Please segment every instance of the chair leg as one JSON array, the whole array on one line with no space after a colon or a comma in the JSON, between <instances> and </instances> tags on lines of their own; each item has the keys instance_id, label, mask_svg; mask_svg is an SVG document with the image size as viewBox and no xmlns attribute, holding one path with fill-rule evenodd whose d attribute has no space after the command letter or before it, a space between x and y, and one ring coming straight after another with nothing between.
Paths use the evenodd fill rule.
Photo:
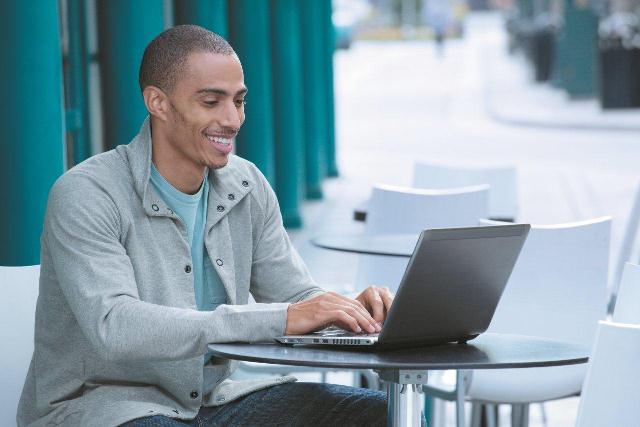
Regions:
<instances>
[{"instance_id":1,"label":"chair leg","mask_svg":"<svg viewBox=\"0 0 640 427\"><path fill-rule=\"evenodd\" d=\"M493 427L499 427L500 425L500 405L498 404L492 404L493 407L492 414L494 424Z\"/></svg>"},{"instance_id":2,"label":"chair leg","mask_svg":"<svg viewBox=\"0 0 640 427\"><path fill-rule=\"evenodd\" d=\"M434 411L433 416L434 420L433 421L433 427L445 427L446 415L446 403L447 403L444 399L440 399L434 398L434 403L433 407ZM432 426L428 423L429 427Z\"/></svg>"},{"instance_id":3,"label":"chair leg","mask_svg":"<svg viewBox=\"0 0 640 427\"><path fill-rule=\"evenodd\" d=\"M472 402L471 407L471 424L470 422L471 427L479 427L481 426L482 414L482 404L478 402Z\"/></svg>"},{"instance_id":4,"label":"chair leg","mask_svg":"<svg viewBox=\"0 0 640 427\"><path fill-rule=\"evenodd\" d=\"M485 409L485 423L486 427L497 427L497 405L493 404L486 404L484 405Z\"/></svg>"},{"instance_id":5,"label":"chair leg","mask_svg":"<svg viewBox=\"0 0 640 427\"><path fill-rule=\"evenodd\" d=\"M511 427L521 427L521 405L516 404L512 404L511 407Z\"/></svg>"},{"instance_id":6,"label":"chair leg","mask_svg":"<svg viewBox=\"0 0 640 427\"><path fill-rule=\"evenodd\" d=\"M544 403L540 403L539 405L541 413L542 421L544 427L547 427L548 425L548 421L547 417L546 410Z\"/></svg>"},{"instance_id":7,"label":"chair leg","mask_svg":"<svg viewBox=\"0 0 640 427\"><path fill-rule=\"evenodd\" d=\"M456 373L456 427L465 427L465 407L464 405L467 388L468 376L467 371L458 370Z\"/></svg>"},{"instance_id":8,"label":"chair leg","mask_svg":"<svg viewBox=\"0 0 640 427\"><path fill-rule=\"evenodd\" d=\"M363 378L367 388L371 390L381 391L382 390L379 377L372 369L367 369L359 371L360 378L362 382Z\"/></svg>"},{"instance_id":9,"label":"chair leg","mask_svg":"<svg viewBox=\"0 0 640 427\"><path fill-rule=\"evenodd\" d=\"M529 411L530 407L529 404L523 404L522 417L522 427L529 427Z\"/></svg>"},{"instance_id":10,"label":"chair leg","mask_svg":"<svg viewBox=\"0 0 640 427\"><path fill-rule=\"evenodd\" d=\"M369 370L359 370L353 372L353 387L372 389L370 390L379 390L378 383L378 377L374 373Z\"/></svg>"},{"instance_id":11,"label":"chair leg","mask_svg":"<svg viewBox=\"0 0 640 427\"><path fill-rule=\"evenodd\" d=\"M515 404L511 405L512 407L511 417L512 427L528 427L529 423L529 405L525 403L526 404Z\"/></svg>"}]
</instances>

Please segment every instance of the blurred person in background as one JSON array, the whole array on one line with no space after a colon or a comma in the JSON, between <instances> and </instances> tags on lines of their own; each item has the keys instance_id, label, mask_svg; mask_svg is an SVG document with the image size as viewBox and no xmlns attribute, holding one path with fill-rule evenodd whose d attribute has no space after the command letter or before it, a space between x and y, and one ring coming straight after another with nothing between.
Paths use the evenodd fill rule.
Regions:
<instances>
[{"instance_id":1,"label":"blurred person in background","mask_svg":"<svg viewBox=\"0 0 640 427\"><path fill-rule=\"evenodd\" d=\"M295 383L293 377L230 381L233 365L207 353L209 342L266 341L283 334L304 334L333 324L358 332L378 332L393 298L387 289L369 287L353 300L317 287L285 232L275 193L255 165L231 154L233 141L243 123L246 90L241 62L225 39L199 26L177 26L160 34L146 48L140 68L140 86L149 116L132 142L93 157L66 172L50 190L41 243L40 291L36 311L35 348L17 412L18 426L82 426L282 425L283 420L294 425L386 425L386 396L381 392L329 384ZM258 303L249 305L250 293Z\"/></svg>"},{"instance_id":2,"label":"blurred person in background","mask_svg":"<svg viewBox=\"0 0 640 427\"><path fill-rule=\"evenodd\" d=\"M435 44L438 55L444 55L444 45L447 32L451 23L452 15L452 9L450 0L426 0L426 3L423 8L423 12L425 20L432 29L434 36Z\"/></svg>"}]
</instances>

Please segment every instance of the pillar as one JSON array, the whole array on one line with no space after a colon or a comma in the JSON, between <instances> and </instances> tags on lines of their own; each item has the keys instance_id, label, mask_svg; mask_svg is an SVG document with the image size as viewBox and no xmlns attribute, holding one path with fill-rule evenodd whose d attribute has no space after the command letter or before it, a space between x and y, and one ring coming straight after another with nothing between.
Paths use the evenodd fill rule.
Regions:
<instances>
[{"instance_id":1,"label":"pillar","mask_svg":"<svg viewBox=\"0 0 640 427\"><path fill-rule=\"evenodd\" d=\"M90 116L88 104L89 89L88 80L88 72L89 62L87 46L87 37L85 0L67 0L68 42L68 49L67 60L68 66L65 83L67 95L66 129L71 133L71 149L74 166L91 156L90 123Z\"/></svg>"},{"instance_id":2,"label":"pillar","mask_svg":"<svg viewBox=\"0 0 640 427\"><path fill-rule=\"evenodd\" d=\"M3 49L3 65L0 69L0 89L5 107L0 115L0 127L2 134L0 141L0 181L3 207L0 211L0 265L11 266L39 264L39 242L48 192L52 184L64 171L65 146L64 141L62 74L58 3L46 0L0 2L0 14L3 18L3 23L0 27L0 40L5 41Z\"/></svg>"},{"instance_id":3,"label":"pillar","mask_svg":"<svg viewBox=\"0 0 640 427\"><path fill-rule=\"evenodd\" d=\"M322 181L326 172L326 163L327 157L325 148L328 131L326 122L328 117L327 110L328 97L326 91L326 70L323 66L325 58L324 52L323 22L321 18L323 11L323 3L318 1L301 2L301 28L303 80L303 100L305 153L305 177L306 199L322 199Z\"/></svg>"},{"instance_id":4,"label":"pillar","mask_svg":"<svg viewBox=\"0 0 640 427\"><path fill-rule=\"evenodd\" d=\"M276 187L275 174L275 153L274 140L272 91L271 44L269 2L264 0L234 0L229 3L229 26L230 42L242 62L244 72L245 84L249 90L246 98L245 113L246 119L236 139L236 154L253 162L260 169L272 186Z\"/></svg>"},{"instance_id":5,"label":"pillar","mask_svg":"<svg viewBox=\"0 0 640 427\"><path fill-rule=\"evenodd\" d=\"M99 56L101 71L105 137L105 146L109 149L121 144L126 144L136 135L147 113L138 84L138 72L144 50L147 44L164 29L162 0L98 0L97 7L99 34Z\"/></svg>"},{"instance_id":6,"label":"pillar","mask_svg":"<svg viewBox=\"0 0 640 427\"><path fill-rule=\"evenodd\" d=\"M324 37L324 64L326 80L325 83L325 88L327 99L326 109L327 121L326 160L326 172L329 177L337 177L339 173L337 168L336 161L335 128L334 89L334 76L333 59L335 48L335 36L332 18L332 5L331 0L318 0L322 2L324 14L318 19L322 19L324 29L323 33Z\"/></svg>"},{"instance_id":7,"label":"pillar","mask_svg":"<svg viewBox=\"0 0 640 427\"><path fill-rule=\"evenodd\" d=\"M175 24L194 24L210 30L226 38L228 35L227 10L227 4L226 0L174 0L174 16Z\"/></svg>"},{"instance_id":8,"label":"pillar","mask_svg":"<svg viewBox=\"0 0 640 427\"><path fill-rule=\"evenodd\" d=\"M303 190L304 173L303 168L304 128L303 130L302 73L300 46L300 4L298 0L271 0L271 10L273 90L273 100L276 167L276 191L279 201L285 227L297 228L302 225L299 206Z\"/></svg>"}]
</instances>

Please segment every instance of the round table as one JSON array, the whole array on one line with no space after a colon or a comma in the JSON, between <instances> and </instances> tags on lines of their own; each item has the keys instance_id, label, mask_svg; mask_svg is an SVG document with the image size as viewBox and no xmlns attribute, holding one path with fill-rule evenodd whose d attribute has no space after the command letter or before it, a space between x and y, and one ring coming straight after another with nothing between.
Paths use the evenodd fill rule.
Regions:
<instances>
[{"instance_id":1,"label":"round table","mask_svg":"<svg viewBox=\"0 0 640 427\"><path fill-rule=\"evenodd\" d=\"M246 343L212 344L208 347L216 356L229 359L289 365L357 369L373 369L377 371L381 379L389 383L388 404L388 424L394 426L419 426L421 418L419 396L422 391L421 384L427 384L428 370L460 370L516 368L555 366L585 363L588 359L588 349L583 346L543 338L504 334L485 333L466 344L450 344L416 348L380 351L365 349L324 346L287 346L276 343Z\"/></svg>"}]
</instances>

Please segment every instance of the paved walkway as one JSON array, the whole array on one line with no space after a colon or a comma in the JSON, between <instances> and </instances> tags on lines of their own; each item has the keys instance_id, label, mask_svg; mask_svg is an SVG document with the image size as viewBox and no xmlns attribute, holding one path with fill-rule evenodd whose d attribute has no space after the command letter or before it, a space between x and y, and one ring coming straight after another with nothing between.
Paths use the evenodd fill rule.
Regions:
<instances>
[{"instance_id":1,"label":"paved walkway","mask_svg":"<svg viewBox=\"0 0 640 427\"><path fill-rule=\"evenodd\" d=\"M465 39L448 42L444 57L438 57L431 42L357 42L350 50L337 52L335 65L338 160L341 177L327 181L324 187L325 197L322 201L304 204L305 229L291 233L292 240L307 262L314 277L327 288L339 289L354 280L357 256L318 249L311 246L308 238L324 232L356 232L363 226L350 220L353 207L368 196L371 184L375 182L405 185L410 183L413 163L416 159L473 164L511 163L518 167L520 220L537 224L561 223L608 215L613 216L612 263L615 262L634 195L639 182L640 132L628 128L640 125L640 113L634 111L613 117L592 109L589 121L600 123L627 123L625 130L614 130L608 125L599 130L536 125L548 119L538 113L547 88L528 82L522 64L506 54L506 40L501 19L497 14L470 15ZM548 118L566 123L584 123L585 104L563 100L555 104L547 103ZM547 405L549 427L573 426L578 403L575 398ZM533 125L496 118L497 102L503 115L531 120ZM541 426L538 408L532 408L532 427Z\"/></svg>"},{"instance_id":2,"label":"paved walkway","mask_svg":"<svg viewBox=\"0 0 640 427\"><path fill-rule=\"evenodd\" d=\"M492 50L485 58L486 68L486 92L487 112L492 119L509 125L573 130L610 131L626 130L640 133L640 108L602 110L597 98L579 99L570 99L565 92L548 84L531 84L532 76L532 68L526 59L521 55L508 56L505 50Z\"/></svg>"}]
</instances>

